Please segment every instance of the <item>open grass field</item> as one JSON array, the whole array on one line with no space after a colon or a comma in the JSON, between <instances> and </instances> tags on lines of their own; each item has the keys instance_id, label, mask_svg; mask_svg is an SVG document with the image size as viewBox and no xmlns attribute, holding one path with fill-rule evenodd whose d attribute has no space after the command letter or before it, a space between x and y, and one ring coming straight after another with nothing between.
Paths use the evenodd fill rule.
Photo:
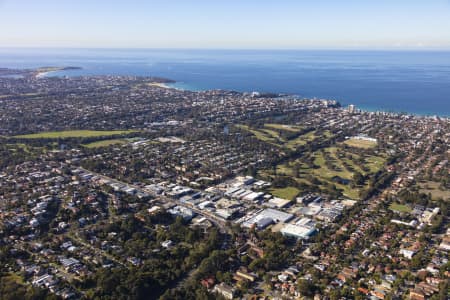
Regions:
<instances>
[{"instance_id":1,"label":"open grass field","mask_svg":"<svg viewBox=\"0 0 450 300\"><path fill-rule=\"evenodd\" d=\"M265 142L272 144L277 145L277 137L275 137L265 132L258 130L251 129L251 128L245 125L235 125L239 128L247 131L251 133L258 139Z\"/></svg>"},{"instance_id":2,"label":"open grass field","mask_svg":"<svg viewBox=\"0 0 450 300\"><path fill-rule=\"evenodd\" d=\"M71 130L69 131L64 131L46 132L31 134L14 136L15 138L32 139L47 138L51 139L64 138L72 138L93 137L109 136L125 134L136 132L136 130L123 130L105 131L83 130Z\"/></svg>"},{"instance_id":3,"label":"open grass field","mask_svg":"<svg viewBox=\"0 0 450 300\"><path fill-rule=\"evenodd\" d=\"M370 173L375 173L380 170L383 166L386 160L384 157L378 156L371 156L366 159L367 165L370 170Z\"/></svg>"},{"instance_id":4,"label":"open grass field","mask_svg":"<svg viewBox=\"0 0 450 300\"><path fill-rule=\"evenodd\" d=\"M314 167L307 164L303 158L277 165L276 171L278 176L286 176L291 177L299 183L311 185L311 177L321 181L321 189L327 185L332 184L342 191L343 195L351 199L359 200L359 193L367 186L359 186L353 187L349 184L347 185L333 181L333 176L338 176L344 179L353 180L353 176L355 171L365 175L373 174L383 168L385 160L384 156L377 156L351 153L351 159L346 155L339 154L342 149L341 145L334 146L319 150L309 154L313 161ZM272 170L266 170L259 173L263 176L270 176ZM368 168L367 172L362 169Z\"/></svg>"},{"instance_id":5,"label":"open grass field","mask_svg":"<svg viewBox=\"0 0 450 300\"><path fill-rule=\"evenodd\" d=\"M111 139L109 140L104 140L91 143L82 145L87 148L95 148L106 147L112 145L126 144L126 140L120 139Z\"/></svg>"},{"instance_id":6,"label":"open grass field","mask_svg":"<svg viewBox=\"0 0 450 300\"><path fill-rule=\"evenodd\" d=\"M315 152L314 157L315 157L314 164L320 168L312 170L312 172L319 176L326 178L331 178L335 176L339 176L343 178L350 179L353 175L353 173L347 170L343 165L341 160L337 159L333 152L334 148L327 148L325 151L330 155L332 159L331 161L334 166L336 166L336 170L331 169L327 167L324 152L321 151Z\"/></svg>"},{"instance_id":7,"label":"open grass field","mask_svg":"<svg viewBox=\"0 0 450 300\"><path fill-rule=\"evenodd\" d=\"M285 145L285 147L292 149L294 149L299 146L304 145L311 141L312 141L318 137L319 136L316 136L314 131L312 131L293 139L289 140Z\"/></svg>"},{"instance_id":8,"label":"open grass field","mask_svg":"<svg viewBox=\"0 0 450 300\"><path fill-rule=\"evenodd\" d=\"M299 131L302 130L302 127L294 125L276 124L274 124L268 123L263 125L267 128L271 128L276 129L283 130L291 132L295 132L294 133Z\"/></svg>"},{"instance_id":9,"label":"open grass field","mask_svg":"<svg viewBox=\"0 0 450 300\"><path fill-rule=\"evenodd\" d=\"M389 207L389 209L394 210L392 211L404 212L408 213L412 211L413 210L409 207L408 206L397 203L392 203Z\"/></svg>"},{"instance_id":10,"label":"open grass field","mask_svg":"<svg viewBox=\"0 0 450 300\"><path fill-rule=\"evenodd\" d=\"M441 198L445 200L450 201L450 190L447 189L445 190L440 189L440 184L437 182L429 181L424 182L419 184L421 193L427 193L425 194L431 193L432 199L436 200Z\"/></svg>"},{"instance_id":11,"label":"open grass field","mask_svg":"<svg viewBox=\"0 0 450 300\"><path fill-rule=\"evenodd\" d=\"M287 187L285 188L274 188L269 190L269 191L273 196L278 197L283 199L292 200L300 193L300 190L294 187Z\"/></svg>"},{"instance_id":12,"label":"open grass field","mask_svg":"<svg viewBox=\"0 0 450 300\"><path fill-rule=\"evenodd\" d=\"M260 131L276 140L280 143L284 143L285 141L285 139L281 137L279 133L278 132L271 129L263 128L265 129L261 129Z\"/></svg>"},{"instance_id":13,"label":"open grass field","mask_svg":"<svg viewBox=\"0 0 450 300\"><path fill-rule=\"evenodd\" d=\"M369 175L378 171L383 167L385 160L382 156L369 156L364 158L363 165L371 171L367 172L363 171L362 166L355 162L362 157L353 154L356 160L351 160L344 157L338 157L337 152L338 147L329 147L324 150L331 159L331 164L335 167L331 169L326 165L324 152L319 151L314 153L314 164L320 168L306 170L306 174L312 175L322 181L325 181L329 183L333 183L338 189L342 189L344 195L352 199L358 199L359 193L363 187L353 187L335 182L331 181L334 176L338 176L345 179L352 180L355 171L359 172L364 175ZM344 162L352 168L350 169L344 165Z\"/></svg>"},{"instance_id":14,"label":"open grass field","mask_svg":"<svg viewBox=\"0 0 450 300\"><path fill-rule=\"evenodd\" d=\"M349 146L353 147L362 148L366 149L373 148L377 145L377 142L365 140L355 139L349 139L344 142L344 143Z\"/></svg>"},{"instance_id":15,"label":"open grass field","mask_svg":"<svg viewBox=\"0 0 450 300\"><path fill-rule=\"evenodd\" d=\"M291 177L300 183L309 184L316 179L323 183L320 186L321 189L329 188L330 184L341 190L344 196L353 199L359 199L359 194L366 186L355 186L348 184L344 184L338 180L333 180L334 177L339 177L347 180L352 181L355 172L367 175L373 174L383 168L386 159L385 155L372 155L368 153L364 153L364 149L369 149L374 147L378 144L375 142L356 139L349 139L343 143L339 143L334 146L323 149L307 154L313 163L307 164L304 157L290 162L281 164L276 167L276 172L278 176L287 176ZM284 149L294 150L301 146L318 139L327 140L333 136L332 132L315 130L299 135L304 128L296 125L275 124L269 123L260 128L256 129L243 125L238 125L239 128L246 130L251 133L258 139ZM292 199L287 196L292 196L289 191L293 192L294 187L290 187L274 192L282 194L277 197ZM359 151L354 151L344 150L343 144L362 149ZM271 170L264 170L259 173L263 176L271 176Z\"/></svg>"},{"instance_id":16,"label":"open grass field","mask_svg":"<svg viewBox=\"0 0 450 300\"><path fill-rule=\"evenodd\" d=\"M264 124L264 128L253 129L245 125L237 125L237 127L245 130L251 133L258 139L278 147L282 147L288 149L294 150L299 146L304 145L320 137L328 138L332 136L331 132L327 131L320 134L314 131L311 131L305 134L289 139L284 138L280 135L279 131L283 131L291 133L300 133L304 128L294 125L275 124L267 123L269 124Z\"/></svg>"}]
</instances>

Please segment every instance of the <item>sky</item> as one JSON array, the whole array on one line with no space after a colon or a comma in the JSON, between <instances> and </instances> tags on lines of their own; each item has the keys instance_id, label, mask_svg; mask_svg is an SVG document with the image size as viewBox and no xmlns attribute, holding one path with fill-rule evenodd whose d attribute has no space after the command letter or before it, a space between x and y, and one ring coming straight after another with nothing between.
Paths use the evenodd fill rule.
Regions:
<instances>
[{"instance_id":1,"label":"sky","mask_svg":"<svg viewBox=\"0 0 450 300\"><path fill-rule=\"evenodd\" d=\"M0 47L64 47L97 48L204 48L233 49L349 49L450 49L450 0L174 0L0 0Z\"/></svg>"}]
</instances>

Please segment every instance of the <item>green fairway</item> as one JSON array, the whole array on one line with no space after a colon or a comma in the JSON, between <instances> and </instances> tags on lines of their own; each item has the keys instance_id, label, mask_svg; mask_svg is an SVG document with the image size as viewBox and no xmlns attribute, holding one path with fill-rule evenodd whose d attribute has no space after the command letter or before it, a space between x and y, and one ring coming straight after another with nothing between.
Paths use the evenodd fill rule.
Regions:
<instances>
[{"instance_id":1,"label":"green fairway","mask_svg":"<svg viewBox=\"0 0 450 300\"><path fill-rule=\"evenodd\" d=\"M247 131L251 133L258 139L265 142L266 142L277 145L276 144L277 142L277 138L266 132L258 130L251 129L249 126L245 125L236 125L236 127L240 128Z\"/></svg>"},{"instance_id":2,"label":"green fairway","mask_svg":"<svg viewBox=\"0 0 450 300\"><path fill-rule=\"evenodd\" d=\"M314 180L319 181L318 187L323 190L327 190L334 185L337 189L341 190L344 196L353 199L359 199L360 192L367 187L367 182L362 186L357 186L352 183L355 171L367 177L377 172L382 169L386 160L385 155L381 154L374 155L373 153L365 150L375 147L378 143L371 141L356 139L350 139L342 143L338 143L333 146L324 148L305 155L302 158L282 163L276 166L276 175L273 173L273 169L260 172L263 176L286 176L295 179L298 183L309 185L314 185ZM258 139L278 147L295 151L301 146L306 145L314 141L327 140L333 137L333 133L328 130L321 131L317 130L306 131L306 129L296 125L266 123L263 127L253 128L246 125L238 125L236 126L251 133ZM291 199L300 191L292 187L284 189L274 189L273 194L281 198ZM344 184L338 181L340 178L350 180L349 184ZM360 148L359 150L344 147L344 145Z\"/></svg>"},{"instance_id":3,"label":"green fairway","mask_svg":"<svg viewBox=\"0 0 450 300\"><path fill-rule=\"evenodd\" d=\"M360 189L356 188L351 188L350 186L346 185L335 184L338 189L342 189L343 191L343 195L351 199L355 200L360 198Z\"/></svg>"},{"instance_id":4,"label":"green fairway","mask_svg":"<svg viewBox=\"0 0 450 300\"><path fill-rule=\"evenodd\" d=\"M284 142L284 139L280 136L278 132L271 129L262 129L261 131L278 140L281 142Z\"/></svg>"},{"instance_id":5,"label":"green fairway","mask_svg":"<svg viewBox=\"0 0 450 300\"><path fill-rule=\"evenodd\" d=\"M306 144L322 136L328 138L333 135L328 130L318 135L317 135L315 131L311 131L302 135L287 139L280 135L280 131L292 133L299 133L303 128L299 126L292 125L276 124L268 124L264 124L264 128L253 129L246 125L236 125L237 128L243 129L253 134L256 138L260 140L271 144L275 146L289 149L294 150L298 147Z\"/></svg>"},{"instance_id":6,"label":"green fairway","mask_svg":"<svg viewBox=\"0 0 450 300\"><path fill-rule=\"evenodd\" d=\"M375 147L377 144L377 142L373 141L364 140L358 139L349 139L343 142L349 146L354 147L367 149Z\"/></svg>"},{"instance_id":7,"label":"green fairway","mask_svg":"<svg viewBox=\"0 0 450 300\"><path fill-rule=\"evenodd\" d=\"M285 188L274 188L269 190L269 191L273 196L278 197L283 199L292 200L299 194L300 190L294 187L287 187Z\"/></svg>"},{"instance_id":8,"label":"green fairway","mask_svg":"<svg viewBox=\"0 0 450 300\"><path fill-rule=\"evenodd\" d=\"M330 180L332 177L337 176L344 178L351 179L353 174L345 169L340 160L336 158L335 153L335 148L333 147L324 149L333 159L331 163L337 167L337 170L331 170L326 166L324 154L321 151L315 152L314 158L315 156L314 164L318 166L319 168L311 171L315 174L326 179Z\"/></svg>"},{"instance_id":9,"label":"green fairway","mask_svg":"<svg viewBox=\"0 0 450 300\"><path fill-rule=\"evenodd\" d=\"M113 139L109 140L104 140L91 143L82 145L87 148L95 148L106 147L111 145L124 144L126 143L126 141L122 139Z\"/></svg>"},{"instance_id":10,"label":"green fairway","mask_svg":"<svg viewBox=\"0 0 450 300\"><path fill-rule=\"evenodd\" d=\"M64 138L71 138L94 137L109 136L126 134L131 133L139 131L134 130L123 130L105 131L83 130L69 130L71 131L66 131L44 132L32 134L22 135L13 136L16 138L33 139L47 138L51 139Z\"/></svg>"},{"instance_id":11,"label":"green fairway","mask_svg":"<svg viewBox=\"0 0 450 300\"><path fill-rule=\"evenodd\" d=\"M293 125L275 124L268 123L263 125L267 128L271 128L276 129L283 130L291 132L297 132L303 129L301 128L303 127Z\"/></svg>"},{"instance_id":12,"label":"green fairway","mask_svg":"<svg viewBox=\"0 0 450 300\"><path fill-rule=\"evenodd\" d=\"M371 156L366 159L367 163L367 165L369 168L371 173L375 173L382 169L384 164L386 160L384 157L376 156Z\"/></svg>"},{"instance_id":13,"label":"green fairway","mask_svg":"<svg viewBox=\"0 0 450 300\"><path fill-rule=\"evenodd\" d=\"M343 195L352 199L359 199L360 192L367 187L367 183L363 186L356 186L349 184L346 185L332 180L336 176L353 181L354 172L357 171L364 175L370 175L382 169L386 159L380 155L380 156L342 152L342 144L336 146L328 147L314 152L307 155L313 162L315 167L308 165L305 161L306 157L285 163L277 165L276 172L277 176L288 176L303 184L312 185L311 179L314 178L319 180L323 183L318 186L325 190L329 184L335 185L338 189L342 190ZM273 176L273 170L266 170L260 173L264 176ZM366 171L362 170L364 165L367 169ZM351 154L349 156L344 154ZM297 164L297 170L295 167Z\"/></svg>"}]
</instances>

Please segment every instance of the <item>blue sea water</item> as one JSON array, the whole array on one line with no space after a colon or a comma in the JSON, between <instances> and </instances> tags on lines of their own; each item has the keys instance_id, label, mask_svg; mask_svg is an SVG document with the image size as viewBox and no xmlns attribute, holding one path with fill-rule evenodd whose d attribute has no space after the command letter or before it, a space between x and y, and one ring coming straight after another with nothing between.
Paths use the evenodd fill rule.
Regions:
<instances>
[{"instance_id":1,"label":"blue sea water","mask_svg":"<svg viewBox=\"0 0 450 300\"><path fill-rule=\"evenodd\" d=\"M450 52L428 51L356 51L244 50L210 50L116 49L20 49L2 48L0 52L0 67L21 68L48 66L77 66L83 69L54 72L50 76L109 75L133 75L166 77L177 81L175 87L192 90L225 89L240 91L254 91L296 94L304 97L334 99L340 101L342 105L354 104L361 109L403 112L424 115L450 116Z\"/></svg>"}]
</instances>

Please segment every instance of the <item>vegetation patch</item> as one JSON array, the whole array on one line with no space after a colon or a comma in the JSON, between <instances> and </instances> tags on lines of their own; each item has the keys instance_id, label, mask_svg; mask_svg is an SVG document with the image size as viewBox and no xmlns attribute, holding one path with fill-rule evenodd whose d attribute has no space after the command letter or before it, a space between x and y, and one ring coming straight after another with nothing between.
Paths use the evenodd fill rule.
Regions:
<instances>
[{"instance_id":1,"label":"vegetation patch","mask_svg":"<svg viewBox=\"0 0 450 300\"><path fill-rule=\"evenodd\" d=\"M46 138L50 139L67 138L72 138L95 137L119 135L120 135L138 132L137 130L121 130L105 131L83 130L72 130L68 131L43 132L39 133L13 136L15 138L32 139L41 139Z\"/></svg>"},{"instance_id":2,"label":"vegetation patch","mask_svg":"<svg viewBox=\"0 0 450 300\"><path fill-rule=\"evenodd\" d=\"M313 141L320 137L330 138L333 134L327 130L319 133L315 130L309 131L301 126L280 124L267 123L261 128L251 128L246 125L237 125L238 128L245 130L253 134L256 138L260 140L276 146L286 148L291 150L295 150L299 146L305 145L309 142Z\"/></svg>"},{"instance_id":3,"label":"vegetation patch","mask_svg":"<svg viewBox=\"0 0 450 300\"><path fill-rule=\"evenodd\" d=\"M249 126L245 125L237 125L237 127L247 131L251 133L258 139L262 141L266 142L277 145L277 138L265 132L258 130L251 129Z\"/></svg>"},{"instance_id":4,"label":"vegetation patch","mask_svg":"<svg viewBox=\"0 0 450 300\"><path fill-rule=\"evenodd\" d=\"M302 157L279 164L275 168L262 171L260 174L264 177L278 178L283 177L294 180L298 185L299 190L315 188L324 192L334 194L338 191L344 196L355 200L360 198L361 193L369 186L370 180L370 176L383 169L386 158L382 155L375 155L369 152L365 149L346 149L338 144L337 146L322 148L310 153L306 153Z\"/></svg>"},{"instance_id":5,"label":"vegetation patch","mask_svg":"<svg viewBox=\"0 0 450 300\"><path fill-rule=\"evenodd\" d=\"M0 298L3 299L55 299L50 297L48 298L46 297L49 296L47 291L38 289L28 285L23 281L23 278L13 273L7 273L0 275Z\"/></svg>"},{"instance_id":6,"label":"vegetation patch","mask_svg":"<svg viewBox=\"0 0 450 300\"><path fill-rule=\"evenodd\" d=\"M420 192L423 193L427 194L431 194L431 198L434 200L441 199L441 198L445 200L450 201L450 191L449 189L445 189L439 182L433 181L427 181L423 183L420 183Z\"/></svg>"},{"instance_id":7,"label":"vegetation patch","mask_svg":"<svg viewBox=\"0 0 450 300\"><path fill-rule=\"evenodd\" d=\"M112 139L108 140L105 140L93 142L88 144L84 144L83 146L87 148L94 148L107 147L111 145L124 144L126 143L126 141L122 139Z\"/></svg>"},{"instance_id":8,"label":"vegetation patch","mask_svg":"<svg viewBox=\"0 0 450 300\"><path fill-rule=\"evenodd\" d=\"M288 141L285 145L285 147L292 149L294 149L299 146L307 144L307 142L312 141L316 138L314 130L310 132L306 133Z\"/></svg>"},{"instance_id":9,"label":"vegetation patch","mask_svg":"<svg viewBox=\"0 0 450 300\"><path fill-rule=\"evenodd\" d=\"M264 125L266 127L275 129L288 131L293 132L298 132L303 129L302 127L294 125L276 124L269 123Z\"/></svg>"}]
</instances>

